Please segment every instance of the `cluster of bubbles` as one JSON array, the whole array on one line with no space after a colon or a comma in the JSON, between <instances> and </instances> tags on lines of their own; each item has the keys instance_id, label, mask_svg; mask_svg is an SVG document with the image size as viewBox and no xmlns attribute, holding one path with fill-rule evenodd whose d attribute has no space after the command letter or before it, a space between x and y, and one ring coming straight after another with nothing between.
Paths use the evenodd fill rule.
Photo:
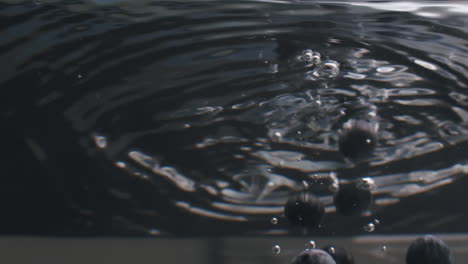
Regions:
<instances>
[{"instance_id":1,"label":"cluster of bubbles","mask_svg":"<svg viewBox=\"0 0 468 264\"><path fill-rule=\"evenodd\" d=\"M299 60L303 62L309 64L306 66L314 66L320 63L321 63L321 55L319 52L311 50L312 49L306 49L305 51L304 49L298 57Z\"/></svg>"},{"instance_id":2,"label":"cluster of bubbles","mask_svg":"<svg viewBox=\"0 0 468 264\"><path fill-rule=\"evenodd\" d=\"M297 56L297 60L305 64L304 66L313 69L308 72L308 78L312 80L327 78L333 78L337 76L340 72L340 65L337 61L329 59L323 60L320 53L316 51L309 49L305 49Z\"/></svg>"},{"instance_id":3,"label":"cluster of bubbles","mask_svg":"<svg viewBox=\"0 0 468 264\"><path fill-rule=\"evenodd\" d=\"M445 242L438 238L430 235L428 235L416 239L408 247L406 255L406 264L454 264L454 259L450 249ZM291 264L354 264L355 260L352 254L342 247L326 246L320 249L315 248L315 242L310 240L310 244L306 244L307 248L299 253L292 259ZM281 249L279 245L274 245L273 250L274 254L280 254ZM382 251L386 251L388 247L382 246Z\"/></svg>"},{"instance_id":4,"label":"cluster of bubbles","mask_svg":"<svg viewBox=\"0 0 468 264\"><path fill-rule=\"evenodd\" d=\"M367 159L373 154L378 138L378 125L365 118L360 119L350 118L338 132L338 149L345 159L351 162L360 162ZM364 177L353 181L338 181L333 191L334 195L333 200L337 213L346 216L362 215L370 211L373 201L372 191L377 187L372 179ZM306 229L320 228L325 212L325 208L320 198L306 188L306 190L295 194L288 199L284 207L284 215L291 227L298 227ZM409 246L406 257L406 264L453 264L453 258L447 245L441 240L432 236L426 236L417 239ZM328 246L318 249L314 241L306 242L306 248L293 258L291 264L350 264L355 262L351 253L340 247ZM339 74L339 63L332 60L322 60L321 53L306 48L297 56L297 60L312 68L310 72L311 78L333 78ZM365 232L374 232L380 221L376 219L366 225L362 227ZM280 246L276 245L272 248L275 254L280 254ZM278 218L271 218L271 224L278 224ZM386 251L387 247L383 246L381 251Z\"/></svg>"}]
</instances>

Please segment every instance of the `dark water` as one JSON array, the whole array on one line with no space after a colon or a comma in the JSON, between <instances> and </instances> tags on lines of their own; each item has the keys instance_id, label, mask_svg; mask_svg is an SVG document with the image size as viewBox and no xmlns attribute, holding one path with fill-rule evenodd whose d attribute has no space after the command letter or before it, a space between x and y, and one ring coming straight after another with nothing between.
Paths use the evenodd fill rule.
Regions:
<instances>
[{"instance_id":1,"label":"dark water","mask_svg":"<svg viewBox=\"0 0 468 264\"><path fill-rule=\"evenodd\" d=\"M318 236L413 233L456 233L468 231L466 206L468 127L468 5L460 3L321 3L314 1L141 1L0 1L0 115L2 126L1 234L10 234L154 236L159 235L231 235L288 234L288 225L282 214L285 201L291 194L306 190L316 193L326 206L325 221L314 233ZM376 151L365 162L353 162L344 158L337 148L338 133L349 119L365 119L379 129ZM375 200L370 211L355 217L344 217L334 212L333 197L339 184L368 177ZM320 53L320 63L308 63L307 55ZM375 222L375 230L362 228ZM277 224L270 223L273 216L279 220Z\"/></svg>"}]
</instances>

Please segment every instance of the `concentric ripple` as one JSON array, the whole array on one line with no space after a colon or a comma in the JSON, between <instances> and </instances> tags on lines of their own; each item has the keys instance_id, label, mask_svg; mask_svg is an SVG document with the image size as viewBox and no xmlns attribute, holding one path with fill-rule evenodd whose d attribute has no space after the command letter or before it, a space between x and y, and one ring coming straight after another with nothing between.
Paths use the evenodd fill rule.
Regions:
<instances>
[{"instance_id":1,"label":"concentric ripple","mask_svg":"<svg viewBox=\"0 0 468 264\"><path fill-rule=\"evenodd\" d=\"M1 106L4 119L13 124L25 123L23 132L30 147L66 198L86 224L83 228L101 234L278 234L287 232L282 208L292 193L308 190L321 196L328 217L322 233L356 233L340 224L343 219L336 215L332 197L341 183L362 178L372 178L375 201L372 214L388 216L387 229L395 232L405 230L391 214L404 215L408 208L403 206L405 200L455 185L468 173L468 156L464 153L468 143L468 19L466 14L450 5L417 6L410 10L399 10L388 4L332 3L242 1L235 4L215 1L149 2L118 1L114 3L64 2L3 3L0 9L3 30L0 42L0 61L3 71L0 82L5 91ZM338 132L349 119L364 119L379 127L377 149L367 161L355 162L345 159L338 150ZM431 225L445 231L450 222ZM278 217L278 225L270 224L271 217ZM358 218L348 223L361 225Z\"/></svg>"}]
</instances>

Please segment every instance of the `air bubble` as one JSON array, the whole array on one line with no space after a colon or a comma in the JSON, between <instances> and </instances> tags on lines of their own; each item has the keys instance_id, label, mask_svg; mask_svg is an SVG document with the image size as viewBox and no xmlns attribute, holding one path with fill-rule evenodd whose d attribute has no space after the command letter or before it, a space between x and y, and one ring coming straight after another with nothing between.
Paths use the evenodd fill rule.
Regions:
<instances>
[{"instance_id":1,"label":"air bubble","mask_svg":"<svg viewBox=\"0 0 468 264\"><path fill-rule=\"evenodd\" d=\"M107 147L107 141L106 137L102 136L94 136L94 138L96 146L102 149L103 149Z\"/></svg>"},{"instance_id":2,"label":"air bubble","mask_svg":"<svg viewBox=\"0 0 468 264\"><path fill-rule=\"evenodd\" d=\"M323 250L330 254L335 261L334 263L339 264L355 264L353 255L344 248L340 247L335 247L330 245L323 248Z\"/></svg>"},{"instance_id":3,"label":"air bubble","mask_svg":"<svg viewBox=\"0 0 468 264\"><path fill-rule=\"evenodd\" d=\"M316 245L315 241L311 240L304 245L308 248L315 248L316 246Z\"/></svg>"},{"instance_id":4,"label":"air bubble","mask_svg":"<svg viewBox=\"0 0 468 264\"><path fill-rule=\"evenodd\" d=\"M304 188L305 189L309 189L310 186L309 185L307 181L303 180L302 183L302 184Z\"/></svg>"},{"instance_id":5,"label":"air bubble","mask_svg":"<svg viewBox=\"0 0 468 264\"><path fill-rule=\"evenodd\" d=\"M367 225L363 227L364 231L369 232L369 233L375 231L375 225L372 223L371 223L367 224Z\"/></svg>"},{"instance_id":6,"label":"air bubble","mask_svg":"<svg viewBox=\"0 0 468 264\"><path fill-rule=\"evenodd\" d=\"M278 64L271 64L270 66L269 64L268 72L272 74L274 74L278 73Z\"/></svg>"},{"instance_id":7,"label":"air bubble","mask_svg":"<svg viewBox=\"0 0 468 264\"><path fill-rule=\"evenodd\" d=\"M387 250L387 247L388 246L384 245L381 247L381 251L384 252Z\"/></svg>"},{"instance_id":8,"label":"air bubble","mask_svg":"<svg viewBox=\"0 0 468 264\"><path fill-rule=\"evenodd\" d=\"M278 219L276 217L272 217L270 221L271 223L271 224L275 225L278 224Z\"/></svg>"},{"instance_id":9,"label":"air bubble","mask_svg":"<svg viewBox=\"0 0 468 264\"><path fill-rule=\"evenodd\" d=\"M334 182L330 184L328 188L330 192L331 191L333 193L335 193L339 191L339 184L335 182Z\"/></svg>"},{"instance_id":10,"label":"air bubble","mask_svg":"<svg viewBox=\"0 0 468 264\"><path fill-rule=\"evenodd\" d=\"M282 136L283 135L279 132L275 132L274 135L277 139L281 138Z\"/></svg>"},{"instance_id":11,"label":"air bubble","mask_svg":"<svg viewBox=\"0 0 468 264\"><path fill-rule=\"evenodd\" d=\"M280 254L281 250L280 246L278 245L274 245L272 251L273 249L273 253L277 255Z\"/></svg>"},{"instance_id":12,"label":"air bubble","mask_svg":"<svg viewBox=\"0 0 468 264\"><path fill-rule=\"evenodd\" d=\"M361 190L368 191L373 191L371 190L375 189L375 181L371 178L362 178L357 184L357 188Z\"/></svg>"},{"instance_id":13,"label":"air bubble","mask_svg":"<svg viewBox=\"0 0 468 264\"><path fill-rule=\"evenodd\" d=\"M329 186L328 187L329 191L331 191L333 193L337 193L339 190L339 180L334 172L330 172L329 177L331 181Z\"/></svg>"},{"instance_id":14,"label":"air bubble","mask_svg":"<svg viewBox=\"0 0 468 264\"><path fill-rule=\"evenodd\" d=\"M316 70L314 71L313 75L316 77L331 78L335 77L339 74L340 70L339 71L340 64L337 62L333 60L326 60L318 65Z\"/></svg>"},{"instance_id":15,"label":"air bubble","mask_svg":"<svg viewBox=\"0 0 468 264\"><path fill-rule=\"evenodd\" d=\"M321 56L319 52L313 51L311 49L307 49L302 51L300 57L299 55L299 60L304 62L306 63L317 64L321 62Z\"/></svg>"}]
</instances>

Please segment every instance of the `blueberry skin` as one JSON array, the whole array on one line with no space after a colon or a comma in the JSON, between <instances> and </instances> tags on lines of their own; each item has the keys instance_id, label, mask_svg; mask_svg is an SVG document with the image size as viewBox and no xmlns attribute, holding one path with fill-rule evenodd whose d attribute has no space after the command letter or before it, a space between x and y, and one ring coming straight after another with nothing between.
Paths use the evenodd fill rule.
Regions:
<instances>
[{"instance_id":1,"label":"blueberry skin","mask_svg":"<svg viewBox=\"0 0 468 264\"><path fill-rule=\"evenodd\" d=\"M321 222L323 218L325 211L324 207L318 197L310 193L301 193L293 197L288 200L285 206L284 214L289 221L291 225L296 226L300 226L312 228L317 227Z\"/></svg>"},{"instance_id":2,"label":"blueberry skin","mask_svg":"<svg viewBox=\"0 0 468 264\"><path fill-rule=\"evenodd\" d=\"M346 216L357 215L369 209L372 203L372 194L370 190L360 189L354 184L345 184L340 186L338 193L334 196L334 203L338 213Z\"/></svg>"},{"instance_id":3,"label":"blueberry skin","mask_svg":"<svg viewBox=\"0 0 468 264\"><path fill-rule=\"evenodd\" d=\"M453 257L448 246L441 240L433 236L428 235L423 237L419 238L412 242L408 249L406 256L406 264L453 264Z\"/></svg>"},{"instance_id":4,"label":"blueberry skin","mask_svg":"<svg viewBox=\"0 0 468 264\"><path fill-rule=\"evenodd\" d=\"M332 257L326 252L320 249L307 249L298 254L292 261L291 264L336 264L336 263Z\"/></svg>"},{"instance_id":5,"label":"blueberry skin","mask_svg":"<svg viewBox=\"0 0 468 264\"><path fill-rule=\"evenodd\" d=\"M358 120L352 120L344 123L343 131L339 133L339 137L338 146L341 153L347 158L354 160L358 160L368 158L373 152L375 148L377 139L376 131L375 127L371 125L368 121Z\"/></svg>"},{"instance_id":6,"label":"blueberry skin","mask_svg":"<svg viewBox=\"0 0 468 264\"><path fill-rule=\"evenodd\" d=\"M341 247L327 246L328 247L324 247L323 250L330 254L337 264L354 264L354 258L352 254ZM333 251L332 249L333 247Z\"/></svg>"}]
</instances>

